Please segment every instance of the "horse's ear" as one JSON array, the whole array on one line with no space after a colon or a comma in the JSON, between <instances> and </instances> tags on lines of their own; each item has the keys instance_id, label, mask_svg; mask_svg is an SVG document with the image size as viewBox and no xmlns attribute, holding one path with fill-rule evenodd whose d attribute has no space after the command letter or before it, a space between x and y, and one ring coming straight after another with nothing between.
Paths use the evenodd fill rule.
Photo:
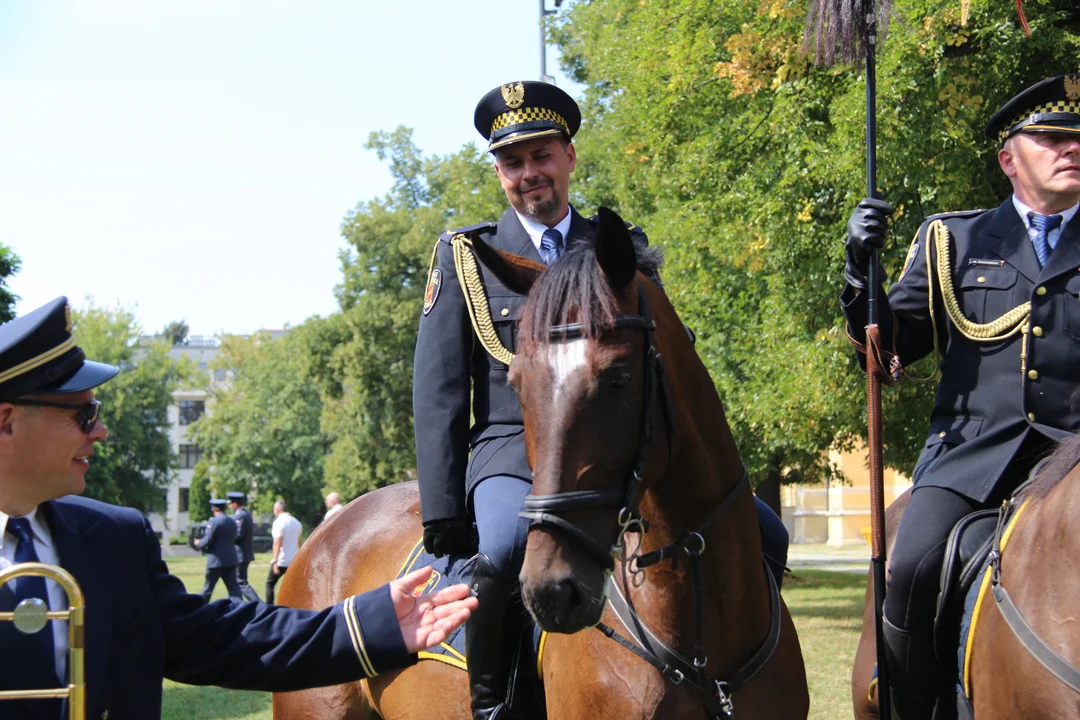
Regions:
<instances>
[{"instance_id":1,"label":"horse's ear","mask_svg":"<svg viewBox=\"0 0 1080 720\"><path fill-rule=\"evenodd\" d=\"M539 274L544 270L545 266L524 257L501 251L493 248L478 238L474 238L472 242L473 249L481 262L509 289L516 294L527 295Z\"/></svg>"},{"instance_id":2,"label":"horse's ear","mask_svg":"<svg viewBox=\"0 0 1080 720\"><path fill-rule=\"evenodd\" d=\"M629 230L618 214L605 207L600 207L598 212L599 222L596 234L596 247L595 251L598 263L613 290L620 291L627 287L637 274L637 261L636 254Z\"/></svg>"}]
</instances>

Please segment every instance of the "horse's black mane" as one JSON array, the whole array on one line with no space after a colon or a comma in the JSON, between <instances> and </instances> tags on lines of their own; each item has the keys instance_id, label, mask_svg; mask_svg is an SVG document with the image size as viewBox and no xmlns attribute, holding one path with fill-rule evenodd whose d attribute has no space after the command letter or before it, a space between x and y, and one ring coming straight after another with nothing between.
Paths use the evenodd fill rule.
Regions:
<instances>
[{"instance_id":1,"label":"horse's black mane","mask_svg":"<svg viewBox=\"0 0 1080 720\"><path fill-rule=\"evenodd\" d=\"M1024 498L1040 499L1050 492L1080 461L1080 433L1062 442L1059 446L1046 460L1038 472L1035 479L1026 487L1023 493Z\"/></svg>"},{"instance_id":2,"label":"horse's black mane","mask_svg":"<svg viewBox=\"0 0 1080 720\"><path fill-rule=\"evenodd\" d=\"M573 321L583 324L583 337L596 338L603 330L612 326L618 313L616 298L598 265L593 244L579 244L568 251L540 275L530 292L519 328L522 343L548 344L551 326L570 323L573 310ZM635 245L637 269L655 282L662 262L662 252L658 249Z\"/></svg>"}]
</instances>

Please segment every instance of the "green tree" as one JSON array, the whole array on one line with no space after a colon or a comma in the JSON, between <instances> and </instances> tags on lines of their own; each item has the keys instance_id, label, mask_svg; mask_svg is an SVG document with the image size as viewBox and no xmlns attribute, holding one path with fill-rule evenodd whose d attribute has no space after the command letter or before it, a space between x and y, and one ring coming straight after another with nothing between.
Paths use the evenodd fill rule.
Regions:
<instances>
[{"instance_id":1,"label":"green tree","mask_svg":"<svg viewBox=\"0 0 1080 720\"><path fill-rule=\"evenodd\" d=\"M15 302L18 298L11 291L7 284L10 277L17 273L21 267L21 259L8 247L0 243L0 323L7 322L15 317L14 306Z\"/></svg>"},{"instance_id":2,"label":"green tree","mask_svg":"<svg viewBox=\"0 0 1080 720\"><path fill-rule=\"evenodd\" d=\"M181 320L171 322L164 327L159 336L174 345L180 345L184 344L189 333L189 326L185 321Z\"/></svg>"},{"instance_id":3,"label":"green tree","mask_svg":"<svg viewBox=\"0 0 1080 720\"><path fill-rule=\"evenodd\" d=\"M348 248L340 254L343 280L335 291L342 311L333 329L335 348L330 363L319 369L325 404L322 427L332 441L326 463L326 484L350 496L412 476L415 466L411 400L412 362L429 261L438 236L448 228L496 219L505 207L505 198L500 189L488 156L470 144L449 156L424 156L413 142L411 130L401 127L392 132L373 133L366 146L389 164L393 180L392 191L383 198L362 202L346 216L341 229Z\"/></svg>"},{"instance_id":4,"label":"green tree","mask_svg":"<svg viewBox=\"0 0 1080 720\"><path fill-rule=\"evenodd\" d=\"M191 426L188 436L203 449L208 462L209 486L214 495L222 498L227 491L236 490L250 493L253 512L270 513L275 498L284 497L293 513L310 528L320 516L322 506L323 460L328 444L320 429L322 403L308 369L314 356L308 345L310 338L319 336L325 321L315 317L277 340L263 333L249 337L229 336L224 339L212 367L229 371L229 381L211 390L208 412Z\"/></svg>"},{"instance_id":5,"label":"green tree","mask_svg":"<svg viewBox=\"0 0 1080 720\"><path fill-rule=\"evenodd\" d=\"M140 327L130 312L121 308L100 308L90 305L73 313L73 333L78 344L91 359L119 366L121 371L115 378L96 389L95 394L102 404L101 418L109 430L109 438L97 446L87 476L87 496L148 512L159 507L162 491L168 484L177 461L170 442L167 410L172 401L171 392L189 377L191 369L188 363L169 358L167 343L138 344Z\"/></svg>"},{"instance_id":6,"label":"green tree","mask_svg":"<svg viewBox=\"0 0 1080 720\"><path fill-rule=\"evenodd\" d=\"M209 501L212 497L210 487L210 465L206 458L202 458L195 465L189 491L189 520L193 523L208 520L211 514Z\"/></svg>"},{"instance_id":7,"label":"green tree","mask_svg":"<svg viewBox=\"0 0 1080 720\"><path fill-rule=\"evenodd\" d=\"M772 476L788 480L819 480L832 474L825 451L832 446L849 447L865 433L864 380L848 345L838 305L846 218L866 191L863 148L865 78L853 68L815 69L800 52L806 4L800 1L595 0L571 5L553 32L569 71L587 87L575 188L584 205L610 204L635 220L668 252L664 275L669 293L686 322L698 332L698 349L716 381L741 451L756 482ZM1009 191L981 129L991 113L1021 86L1078 65L1080 21L1074 2L1046 0L1028 8L1034 35L1023 36L1010 3L974 5L969 25L961 27L957 0L911 0L894 4L894 17L878 58L879 188L898 209L883 265L895 278L921 217L935 212L997 205ZM925 436L932 387L907 382L885 395L886 463L909 471Z\"/></svg>"}]
</instances>

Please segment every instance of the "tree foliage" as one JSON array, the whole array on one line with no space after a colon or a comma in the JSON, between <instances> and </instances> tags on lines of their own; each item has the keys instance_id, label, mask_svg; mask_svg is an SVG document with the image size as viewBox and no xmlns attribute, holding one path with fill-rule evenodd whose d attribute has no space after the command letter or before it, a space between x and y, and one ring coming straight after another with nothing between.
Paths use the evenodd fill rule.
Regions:
<instances>
[{"instance_id":1,"label":"tree foliage","mask_svg":"<svg viewBox=\"0 0 1080 720\"><path fill-rule=\"evenodd\" d=\"M309 372L310 361L322 351L309 345L312 337L318 335L324 321L314 318L276 340L265 334L225 337L211 367L228 371L228 381L211 389L207 412L189 428L189 437L204 450L211 493L218 498L233 490L249 493L253 512L269 513L278 496L285 499L294 515L311 528L320 514L323 459L328 445L320 429L321 400Z\"/></svg>"},{"instance_id":2,"label":"tree foliage","mask_svg":"<svg viewBox=\"0 0 1080 720\"><path fill-rule=\"evenodd\" d=\"M183 320L177 320L169 323L164 327L159 336L173 345L180 345L185 344L189 331L189 325Z\"/></svg>"},{"instance_id":3,"label":"tree foliage","mask_svg":"<svg viewBox=\"0 0 1080 720\"><path fill-rule=\"evenodd\" d=\"M169 436L168 406L173 403L171 393L191 375L190 363L169 358L167 342L139 346L140 328L131 313L121 308L99 308L91 305L73 313L73 333L78 344L90 359L119 366L120 372L115 378L95 389L95 396L102 402L101 418L109 430L108 440L96 446L94 459L86 475L88 496L108 502L136 508L146 512L160 508L162 495L177 462Z\"/></svg>"},{"instance_id":4,"label":"tree foliage","mask_svg":"<svg viewBox=\"0 0 1080 720\"><path fill-rule=\"evenodd\" d=\"M866 191L864 148L865 79L854 68L815 69L800 51L806 3L793 0L718 3L705 0L594 0L572 4L553 32L567 67L586 88L575 190L584 205L610 204L646 228L652 241L666 248L665 283L682 318L699 333L698 349L715 379L745 461L757 480L782 467L787 480L818 480L831 474L825 450L835 445L848 448L865 433L864 377L854 361L838 307L846 218ZM969 23L961 27L958 0L898 0L878 61L879 192L898 208L883 266L895 277L921 217L939 211L996 206L1009 191L982 128L992 112L1022 86L1077 67L1080 23L1072 0L1028 3L1033 37L1021 34L1011 2L974 5ZM885 395L886 463L909 470L922 445L933 388L909 382Z\"/></svg>"},{"instance_id":5,"label":"tree foliage","mask_svg":"<svg viewBox=\"0 0 1080 720\"><path fill-rule=\"evenodd\" d=\"M14 306L15 302L18 298L11 292L7 284L10 277L17 273L21 266L21 259L8 247L0 243L0 323L7 322L15 317Z\"/></svg>"},{"instance_id":6,"label":"tree foliage","mask_svg":"<svg viewBox=\"0 0 1080 720\"><path fill-rule=\"evenodd\" d=\"M341 311L337 324L337 346L321 377L325 403L322 428L333 440L326 462L326 484L350 496L413 476L415 465L411 397L413 356L428 265L437 237L448 228L497 219L506 204L488 158L471 144L448 156L424 156L412 140L411 129L400 127L393 132L373 133L366 146L389 164L393 180L392 190L385 197L360 203L346 217L341 228L348 247L340 255L343 279L336 292Z\"/></svg>"}]
</instances>

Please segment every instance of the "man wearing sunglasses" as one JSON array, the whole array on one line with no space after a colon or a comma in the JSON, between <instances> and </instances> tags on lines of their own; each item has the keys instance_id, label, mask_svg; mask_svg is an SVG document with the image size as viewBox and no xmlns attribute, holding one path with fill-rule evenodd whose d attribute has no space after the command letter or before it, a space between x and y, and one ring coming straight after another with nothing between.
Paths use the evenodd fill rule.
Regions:
<instances>
[{"instance_id":1,"label":"man wearing sunglasses","mask_svg":"<svg viewBox=\"0 0 1080 720\"><path fill-rule=\"evenodd\" d=\"M136 511L79 497L96 444L108 436L93 389L115 376L119 368L86 360L71 334L70 308L64 297L0 327L0 568L35 561L61 566L74 576L85 596L85 669L87 718L160 716L163 677L191 684L213 684L245 689L283 691L348 682L415 662L417 651L443 641L477 606L465 585L453 586L430 598L411 598L411 590L429 577L429 567L319 612L228 600L206 603L167 571L157 539L144 515ZM0 690L37 689L67 685L67 625L55 620L36 633L24 635L10 622L0 622ZM0 612L67 609L67 601L58 584L40 577L21 577L0 587ZM21 700L0 702L0 717L55 720L61 713L62 700Z\"/></svg>"}]
</instances>

